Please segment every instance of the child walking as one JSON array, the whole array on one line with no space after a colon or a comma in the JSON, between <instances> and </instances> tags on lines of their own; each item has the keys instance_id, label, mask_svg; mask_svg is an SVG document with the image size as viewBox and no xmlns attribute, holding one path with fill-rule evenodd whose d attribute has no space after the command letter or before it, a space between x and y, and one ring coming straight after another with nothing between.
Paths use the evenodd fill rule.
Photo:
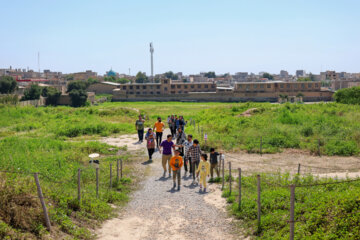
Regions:
<instances>
[{"instance_id":1,"label":"child walking","mask_svg":"<svg viewBox=\"0 0 360 240\"><path fill-rule=\"evenodd\" d=\"M202 190L202 186L204 186L204 192L206 192L206 179L208 175L209 177L210 169L210 165L208 161L207 163L207 154L201 154L201 160L198 167L196 172L198 177L200 174L200 193Z\"/></svg>"},{"instance_id":2,"label":"child walking","mask_svg":"<svg viewBox=\"0 0 360 240\"><path fill-rule=\"evenodd\" d=\"M175 151L175 156L172 157L170 161L170 166L172 167L173 173L173 189L177 188L176 187L176 177L178 182L178 186L177 190L179 191L180 189L181 177L180 175L181 171L181 167L183 166L183 159L180 155L180 150L178 149L176 150Z\"/></svg>"}]
</instances>

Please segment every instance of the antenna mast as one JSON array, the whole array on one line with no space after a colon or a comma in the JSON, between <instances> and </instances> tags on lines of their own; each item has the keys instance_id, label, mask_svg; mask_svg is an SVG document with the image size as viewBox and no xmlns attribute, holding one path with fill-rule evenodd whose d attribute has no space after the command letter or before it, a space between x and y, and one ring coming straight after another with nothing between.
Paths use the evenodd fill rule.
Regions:
<instances>
[{"instance_id":1,"label":"antenna mast","mask_svg":"<svg viewBox=\"0 0 360 240\"><path fill-rule=\"evenodd\" d=\"M40 52L38 52L38 71L40 75Z\"/></svg>"},{"instance_id":2,"label":"antenna mast","mask_svg":"<svg viewBox=\"0 0 360 240\"><path fill-rule=\"evenodd\" d=\"M151 81L154 82L153 69L153 53L154 51L153 44L151 41L150 46L151 60Z\"/></svg>"}]
</instances>

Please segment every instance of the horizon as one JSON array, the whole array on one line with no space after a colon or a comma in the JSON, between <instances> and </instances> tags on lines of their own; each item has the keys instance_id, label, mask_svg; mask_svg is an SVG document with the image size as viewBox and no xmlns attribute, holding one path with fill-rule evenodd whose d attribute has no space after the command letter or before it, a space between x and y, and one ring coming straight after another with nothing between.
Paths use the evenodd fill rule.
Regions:
<instances>
[{"instance_id":1,"label":"horizon","mask_svg":"<svg viewBox=\"0 0 360 240\"><path fill-rule=\"evenodd\" d=\"M28 68L38 71L37 56L40 51L40 68L67 73L91 70L101 75L112 69L116 72L129 74L127 69L131 68L131 76L140 71L150 75L150 58L149 43L154 42L154 75L169 71L182 72L186 75L212 71L218 74L241 72L252 72L256 74L263 71L278 74L282 69L292 74L301 69L316 74L329 70L354 73L360 72L356 57L360 54L358 44L360 33L356 30L360 22L357 15L360 3L354 0L305 2L300 0L289 2L282 0L268 2L264 0L249 3L245 1L228 1L220 3L215 1L185 1L179 4L159 1L117 2L113 0L99 2L81 1L74 2L66 1L51 3L43 0L31 2L21 1L3 2L4 9L0 20L7 23L1 31L3 43L0 47L1 54L0 67Z\"/></svg>"}]
</instances>

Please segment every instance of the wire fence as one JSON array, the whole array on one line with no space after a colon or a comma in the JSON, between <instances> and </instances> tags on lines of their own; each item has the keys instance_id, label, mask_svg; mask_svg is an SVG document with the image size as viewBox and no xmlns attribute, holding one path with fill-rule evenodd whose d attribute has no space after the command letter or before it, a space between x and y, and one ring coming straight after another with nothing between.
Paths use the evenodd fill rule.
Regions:
<instances>
[{"instance_id":1,"label":"wire fence","mask_svg":"<svg viewBox=\"0 0 360 240\"><path fill-rule=\"evenodd\" d=\"M360 182L360 178L340 180L331 180L327 182L311 183L308 184L304 183L298 183L297 181L300 174L300 163L297 166L297 172L294 176L293 183L289 184L279 184L275 182L268 182L261 180L260 173L256 177L256 185L253 186L256 187L257 195L256 203L257 209L257 232L259 235L262 231L261 214L262 214L261 201L262 203L261 197L262 187L266 186L274 188L282 188L289 189L290 194L289 203L290 208L288 209L289 213L289 219L286 221L289 225L289 235L291 240L295 239L295 222L306 222L306 220L295 220L296 216L295 215L295 188L310 188L314 187L331 185L340 184L347 184L356 182ZM237 173L231 168L231 161L228 161L228 168L226 171L225 156L220 155L218 159L222 174L221 178L222 184L221 188L223 192L227 187L230 196L235 187L233 175ZM243 173L241 168L237 168L239 169L235 169L238 173L237 183L238 191L237 202L238 200L238 208L241 209L242 203L243 190L242 183L242 175ZM317 168L327 170L334 170L338 171L338 169L318 167L314 166L303 165L304 167ZM296 164L292 164L291 167L296 167ZM239 160L233 157L228 157L232 159ZM269 163L267 163L273 165L275 164Z\"/></svg>"},{"instance_id":2,"label":"wire fence","mask_svg":"<svg viewBox=\"0 0 360 240\"><path fill-rule=\"evenodd\" d=\"M5 174L25 175L26 176L33 177L36 185L37 196L34 196L34 194L26 193L29 195L21 196L8 196L8 200L12 201L35 199L39 199L42 209L47 229L50 233L52 231L49 214L45 200L51 201L53 199L51 197L44 194L42 188L40 184L40 179L46 179L48 183L53 184L58 184L63 186L71 183L77 186L77 199L80 208L81 206L81 202L83 197L85 193L83 190L85 184L90 184L95 183L96 189L95 193L88 193L91 194L96 194L96 198L99 198L99 192L101 187L107 190L112 190L114 186L113 182L114 183L119 183L123 177L123 160L124 159L120 158L115 161L110 161L106 163L109 174L100 174L103 172L108 171L104 169L100 169L98 164L94 164L87 168L79 168L76 173L69 179L62 181L58 181L44 173L33 172L25 171L20 171L4 169L0 169L0 173ZM82 172L93 173L91 175L92 181L89 183L84 181L82 176ZM107 178L108 176L108 184L104 184L100 185L100 179L102 175ZM61 188L56 194L61 194ZM113 171L115 167L114 173L117 175L113 176Z\"/></svg>"}]
</instances>

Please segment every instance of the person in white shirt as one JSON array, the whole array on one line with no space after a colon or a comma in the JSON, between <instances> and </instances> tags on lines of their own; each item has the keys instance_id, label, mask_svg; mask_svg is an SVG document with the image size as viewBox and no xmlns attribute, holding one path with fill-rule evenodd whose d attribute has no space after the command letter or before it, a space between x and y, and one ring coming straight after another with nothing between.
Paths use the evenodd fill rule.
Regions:
<instances>
[{"instance_id":1,"label":"person in white shirt","mask_svg":"<svg viewBox=\"0 0 360 240\"><path fill-rule=\"evenodd\" d=\"M184 154L184 163L185 175L187 174L188 170L188 162L189 164L189 171L190 175L192 173L192 169L191 156L189 150L189 149L193 144L193 139L192 141L193 136L189 134L187 137L187 141L186 139L185 141L182 146L183 146L185 151Z\"/></svg>"}]
</instances>

